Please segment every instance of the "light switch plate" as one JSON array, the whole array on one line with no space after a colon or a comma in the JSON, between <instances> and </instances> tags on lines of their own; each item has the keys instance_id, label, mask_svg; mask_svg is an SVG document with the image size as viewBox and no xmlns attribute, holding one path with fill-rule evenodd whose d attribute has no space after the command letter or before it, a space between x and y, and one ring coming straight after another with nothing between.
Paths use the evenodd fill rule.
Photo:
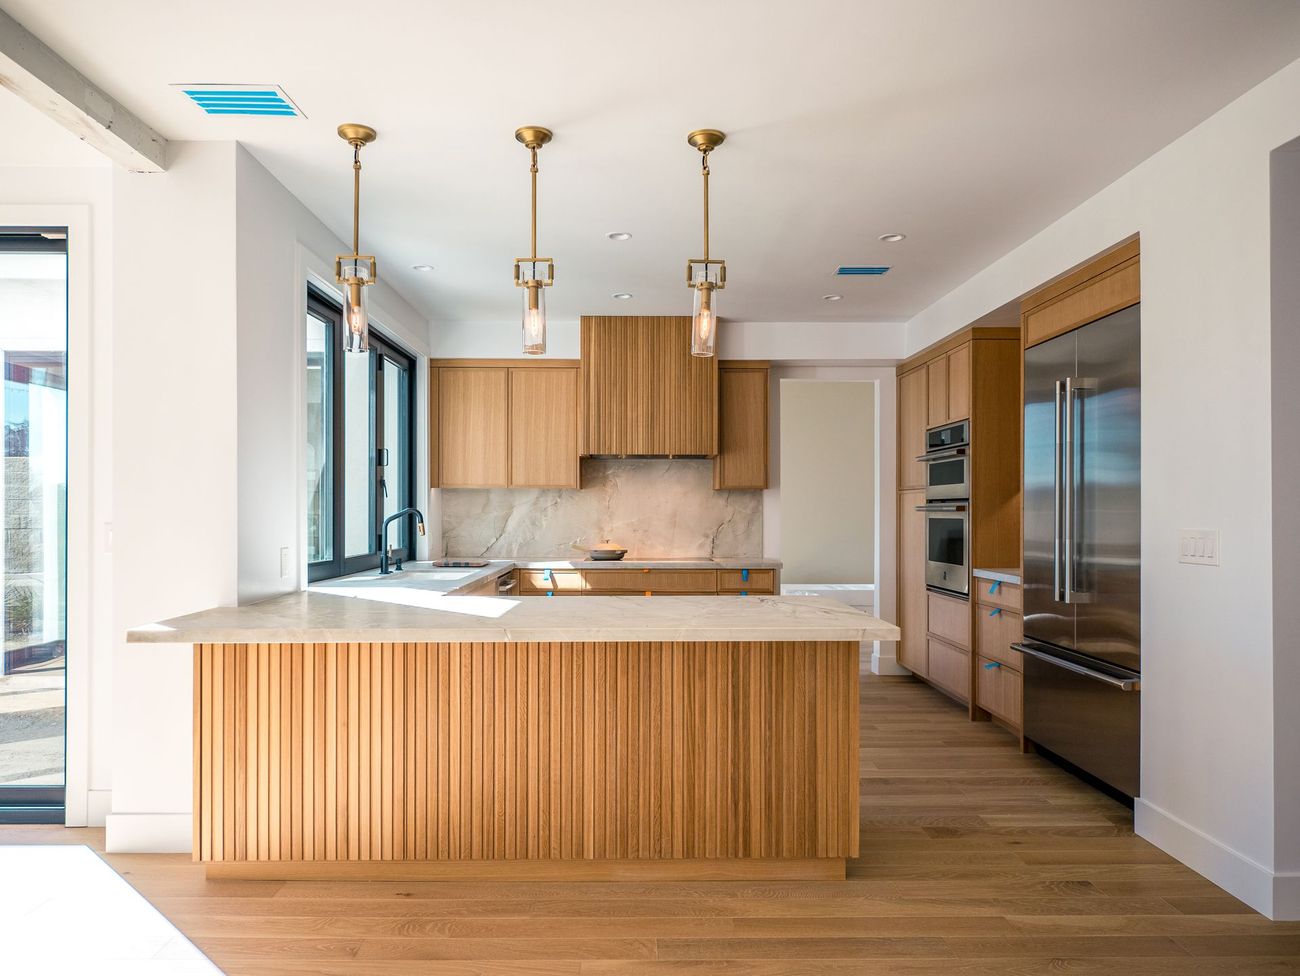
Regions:
<instances>
[{"instance_id":1,"label":"light switch plate","mask_svg":"<svg viewBox=\"0 0 1300 976\"><path fill-rule=\"evenodd\" d=\"M1220 537L1218 529L1181 529L1179 540L1179 562L1188 564L1218 566L1220 562Z\"/></svg>"}]
</instances>

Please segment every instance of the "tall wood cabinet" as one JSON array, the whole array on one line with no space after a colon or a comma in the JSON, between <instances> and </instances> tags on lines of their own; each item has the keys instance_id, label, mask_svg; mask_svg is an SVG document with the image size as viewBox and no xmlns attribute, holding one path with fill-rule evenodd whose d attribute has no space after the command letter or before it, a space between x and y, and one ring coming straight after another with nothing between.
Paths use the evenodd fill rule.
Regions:
<instances>
[{"instance_id":1,"label":"tall wood cabinet","mask_svg":"<svg viewBox=\"0 0 1300 976\"><path fill-rule=\"evenodd\" d=\"M579 487L579 365L573 360L499 361L467 361L443 360L430 363L430 462L432 487L451 488L534 487L538 488Z\"/></svg>"},{"instance_id":2,"label":"tall wood cabinet","mask_svg":"<svg viewBox=\"0 0 1300 976\"><path fill-rule=\"evenodd\" d=\"M683 456L714 457L718 452L718 360L691 356L690 350L690 316L584 316L581 320L581 394L584 404L580 450L584 455L613 456Z\"/></svg>"},{"instance_id":3,"label":"tall wood cabinet","mask_svg":"<svg viewBox=\"0 0 1300 976\"><path fill-rule=\"evenodd\" d=\"M718 375L719 390L718 404L719 448L714 463L714 489L763 489L768 487L769 437L769 368L766 362L721 362Z\"/></svg>"},{"instance_id":4,"label":"tall wood cabinet","mask_svg":"<svg viewBox=\"0 0 1300 976\"><path fill-rule=\"evenodd\" d=\"M898 367L898 548L899 624L903 634L897 650L899 663L965 703L973 699L970 602L927 592L925 580L925 515L915 509L925 501L925 465L915 459L924 453L926 429L960 420L970 421L969 476L970 548L972 568L1020 565L1020 330L1014 327L978 326L967 329L910 358ZM943 619L930 620L935 607L942 609ZM965 628L956 628L956 617L965 616Z\"/></svg>"}]
</instances>

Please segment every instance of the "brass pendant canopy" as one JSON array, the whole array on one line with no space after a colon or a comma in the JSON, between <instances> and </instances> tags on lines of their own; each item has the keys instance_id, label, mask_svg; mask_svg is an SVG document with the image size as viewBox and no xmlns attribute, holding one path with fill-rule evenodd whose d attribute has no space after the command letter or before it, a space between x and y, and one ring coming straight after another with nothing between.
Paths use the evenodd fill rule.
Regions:
<instances>
[{"instance_id":1,"label":"brass pendant canopy","mask_svg":"<svg viewBox=\"0 0 1300 976\"><path fill-rule=\"evenodd\" d=\"M554 259L537 256L537 194L538 150L552 140L553 134L550 129L540 126L523 126L516 130L514 138L528 149L530 154L531 218L530 256L517 258L514 265L514 282L516 287L523 289L522 336L524 354L541 355L546 352L546 303L543 289L554 285ZM544 266L544 272L539 270L539 266Z\"/></svg>"},{"instance_id":2,"label":"brass pendant canopy","mask_svg":"<svg viewBox=\"0 0 1300 976\"><path fill-rule=\"evenodd\" d=\"M700 152L703 183L703 258L688 259L687 283L695 292L692 319L692 354L701 357L714 356L717 331L717 292L726 287L726 267L724 259L711 259L709 249L709 156L726 138L725 133L716 129L697 129L688 134L687 143Z\"/></svg>"},{"instance_id":3,"label":"brass pendant canopy","mask_svg":"<svg viewBox=\"0 0 1300 976\"><path fill-rule=\"evenodd\" d=\"M377 281L377 264L374 255L362 255L359 250L359 206L361 163L359 150L376 139L378 133L369 126L353 123L344 123L337 128L338 135L353 148L353 222L352 253L336 256L336 281L343 286L343 307L345 327L344 344L346 352L367 353L369 349L368 336L368 317L365 289Z\"/></svg>"}]
</instances>

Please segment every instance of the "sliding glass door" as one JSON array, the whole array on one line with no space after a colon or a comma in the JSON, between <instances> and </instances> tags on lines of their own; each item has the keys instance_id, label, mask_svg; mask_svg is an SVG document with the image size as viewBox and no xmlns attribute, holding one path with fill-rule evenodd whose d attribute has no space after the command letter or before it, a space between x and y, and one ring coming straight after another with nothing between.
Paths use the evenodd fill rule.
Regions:
<instances>
[{"instance_id":1,"label":"sliding glass door","mask_svg":"<svg viewBox=\"0 0 1300 976\"><path fill-rule=\"evenodd\" d=\"M3 477L0 482L4 528L0 573L3 646L0 650L0 822L62 823L65 785L67 422L67 237L63 228L0 228L0 354L3 360Z\"/></svg>"}]
</instances>

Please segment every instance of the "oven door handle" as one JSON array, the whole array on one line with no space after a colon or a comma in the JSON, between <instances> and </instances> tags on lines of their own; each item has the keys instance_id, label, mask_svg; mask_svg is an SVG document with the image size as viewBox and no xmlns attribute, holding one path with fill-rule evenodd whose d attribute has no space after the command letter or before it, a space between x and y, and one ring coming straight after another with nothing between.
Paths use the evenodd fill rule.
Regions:
<instances>
[{"instance_id":1,"label":"oven door handle","mask_svg":"<svg viewBox=\"0 0 1300 976\"><path fill-rule=\"evenodd\" d=\"M933 452L928 452L915 458L919 462L928 463L959 458L963 458L967 456L967 447L964 445L960 445L949 448Z\"/></svg>"},{"instance_id":2,"label":"oven door handle","mask_svg":"<svg viewBox=\"0 0 1300 976\"><path fill-rule=\"evenodd\" d=\"M915 506L915 511L926 512L966 512L968 507L966 503L926 503L926 504Z\"/></svg>"}]
</instances>

